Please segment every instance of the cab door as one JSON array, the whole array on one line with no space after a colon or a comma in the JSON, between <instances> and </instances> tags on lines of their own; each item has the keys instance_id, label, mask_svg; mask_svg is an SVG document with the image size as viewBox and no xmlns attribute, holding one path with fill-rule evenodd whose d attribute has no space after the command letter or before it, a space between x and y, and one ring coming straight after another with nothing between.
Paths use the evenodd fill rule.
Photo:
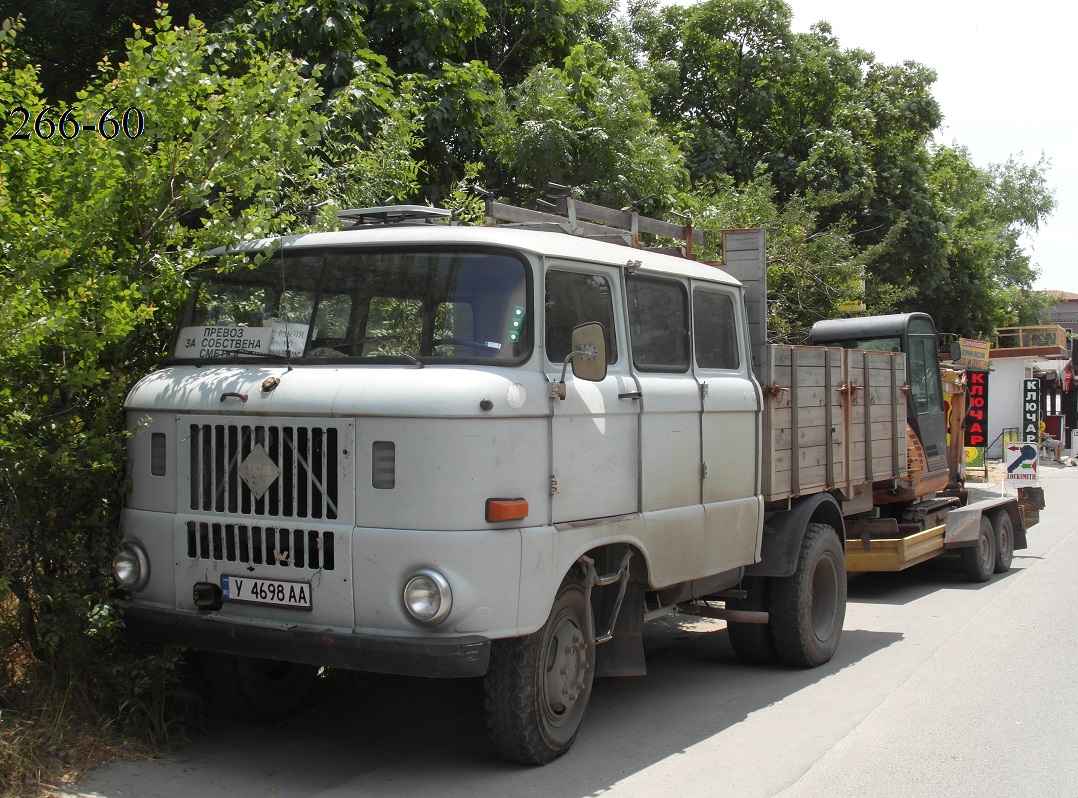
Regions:
<instances>
[{"instance_id":1,"label":"cab door","mask_svg":"<svg viewBox=\"0 0 1078 798\"><path fill-rule=\"evenodd\" d=\"M906 347L910 390L908 404L911 412L910 423L915 429L925 451L929 472L939 472L947 470L947 449L946 442L947 426L944 406L937 336L933 322L928 314L910 314L906 335Z\"/></svg>"},{"instance_id":2,"label":"cab door","mask_svg":"<svg viewBox=\"0 0 1078 798\"><path fill-rule=\"evenodd\" d=\"M759 559L763 518L763 501L759 491L760 477L760 431L762 400L758 385L752 378L745 331L744 308L735 287L693 281L692 297L694 353L693 370L700 385L703 409L701 418L703 473L702 496L706 539L700 557L715 572L753 563Z\"/></svg>"},{"instance_id":3,"label":"cab door","mask_svg":"<svg viewBox=\"0 0 1078 798\"><path fill-rule=\"evenodd\" d=\"M701 399L698 384L692 372L688 280L663 275L627 274L625 280L633 369L639 386L641 411L640 426L641 499L645 538L650 542L652 576L654 584L667 584L711 573L700 561L704 517L701 502Z\"/></svg>"},{"instance_id":4,"label":"cab door","mask_svg":"<svg viewBox=\"0 0 1078 798\"><path fill-rule=\"evenodd\" d=\"M631 514L639 511L639 485L638 388L630 371L628 351L624 339L624 308L618 271L614 268L582 263L561 263L549 262L544 277L544 325L545 373L552 384L561 379L565 358L571 351L572 328L587 322L600 322L604 328L608 368L606 378L599 383L573 378L571 368L567 370L565 400L552 398L552 524Z\"/></svg>"}]
</instances>

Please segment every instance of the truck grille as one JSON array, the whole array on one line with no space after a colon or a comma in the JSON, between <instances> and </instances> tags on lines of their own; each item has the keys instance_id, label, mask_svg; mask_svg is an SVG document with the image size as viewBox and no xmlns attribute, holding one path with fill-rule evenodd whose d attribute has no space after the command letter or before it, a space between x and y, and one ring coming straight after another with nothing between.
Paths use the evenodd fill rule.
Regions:
<instances>
[{"instance_id":1,"label":"truck grille","mask_svg":"<svg viewBox=\"0 0 1078 798\"><path fill-rule=\"evenodd\" d=\"M292 518L333 519L338 518L340 437L339 430L331 427L288 425L192 424L190 428L190 508L196 511Z\"/></svg>"},{"instance_id":2,"label":"truck grille","mask_svg":"<svg viewBox=\"0 0 1078 798\"><path fill-rule=\"evenodd\" d=\"M187 552L188 558L259 565L274 565L315 570L334 570L334 534L329 531L284 528L226 523L215 523L187 521Z\"/></svg>"}]
</instances>

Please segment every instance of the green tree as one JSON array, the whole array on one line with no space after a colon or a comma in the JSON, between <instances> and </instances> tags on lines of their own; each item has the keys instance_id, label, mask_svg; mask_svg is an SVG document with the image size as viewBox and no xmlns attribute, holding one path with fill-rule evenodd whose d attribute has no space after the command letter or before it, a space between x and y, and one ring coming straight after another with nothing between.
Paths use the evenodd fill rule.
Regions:
<instances>
[{"instance_id":1,"label":"green tree","mask_svg":"<svg viewBox=\"0 0 1078 798\"><path fill-rule=\"evenodd\" d=\"M687 138L688 162L694 185L728 175L736 189L766 174L780 208L795 202L811 210L818 232L845 229L863 255L869 311L890 312L917 295L916 286L943 273L943 225L928 180L931 139L942 118L931 89L936 74L917 63L879 64L869 52L842 49L826 23L803 35L791 32L789 7L781 0L707 0L692 6L662 8L646 3L631 7L637 45L647 66L654 108L666 127Z\"/></svg>"},{"instance_id":2,"label":"green tree","mask_svg":"<svg viewBox=\"0 0 1078 798\"><path fill-rule=\"evenodd\" d=\"M655 0L629 4L638 47L650 73L651 101L655 114L664 124L689 135L689 165L694 181L727 174L738 184L751 180L763 153L771 151L765 136L766 124L773 116L781 83L790 69L791 11L782 0L708 0L689 6L674 5L659 7Z\"/></svg>"},{"instance_id":3,"label":"green tree","mask_svg":"<svg viewBox=\"0 0 1078 798\"><path fill-rule=\"evenodd\" d=\"M695 226L707 234L708 243L696 253L703 259L721 259L722 230L762 226L766 231L768 300L768 341L806 344L812 324L819 319L841 317L862 301L867 252L857 244L848 224L822 225L813 203L799 197L782 202L767 176L762 174L737 187L729 176L710 183L698 183L683 199Z\"/></svg>"},{"instance_id":4,"label":"green tree","mask_svg":"<svg viewBox=\"0 0 1078 798\"><path fill-rule=\"evenodd\" d=\"M1054 198L1044 179L1047 163L1043 157L1031 166L1014 159L982 170L973 163L968 151L960 146L940 146L933 151L928 177L941 213L943 262L933 273L925 272L915 275L916 292L906 304L933 306L939 328L969 336L987 336L998 326L1039 323L1041 307L1031 288L1037 274L1021 244L1022 235L1035 232L1054 208Z\"/></svg>"},{"instance_id":5,"label":"green tree","mask_svg":"<svg viewBox=\"0 0 1078 798\"><path fill-rule=\"evenodd\" d=\"M588 41L603 42L614 37L616 3L611 0L485 0L486 22L483 32L473 40L470 46L471 59L486 62L506 86L517 86L535 67L562 63L574 48Z\"/></svg>"},{"instance_id":6,"label":"green tree","mask_svg":"<svg viewBox=\"0 0 1078 798\"><path fill-rule=\"evenodd\" d=\"M0 20L22 16L25 21L23 33L12 45L30 62L37 65L44 96L54 102L73 103L77 92L87 85L102 59L122 60L126 41L135 26L151 26L156 16L157 0L110 0L106 3L81 0L0 0ZM173 0L171 11L175 19L185 20L192 15L210 25L224 18L246 0Z\"/></svg>"},{"instance_id":7,"label":"green tree","mask_svg":"<svg viewBox=\"0 0 1078 798\"><path fill-rule=\"evenodd\" d=\"M648 99L632 72L608 61L602 48L595 44L579 45L560 68L537 67L510 94L510 109L502 116L490 145L495 188L516 202L528 202L546 195L548 182L570 184L591 201L619 207L650 195L657 197L653 208L669 208L675 204L674 195L688 186L681 151L662 131L650 111Z\"/></svg>"},{"instance_id":8,"label":"green tree","mask_svg":"<svg viewBox=\"0 0 1078 798\"><path fill-rule=\"evenodd\" d=\"M137 30L129 41L126 61L77 95L77 114L61 120L59 109L50 112L35 69L14 46L19 34L7 25L0 36L0 94L41 120L28 139L13 139L10 119L0 166L0 455L0 603L0 642L7 663L13 650L23 651L63 693L101 700L108 713L146 705L130 666L117 676L121 656L109 647L109 564L117 539L125 440L122 401L133 380L155 368L166 348L171 318L185 290L185 276L210 246L302 228L310 204L334 191L369 202L387 189L404 194L414 191L417 165L407 157L414 144L409 120L383 125L362 149L354 148L331 165L324 159L334 130L323 111L321 90L293 57L266 49L240 50L234 39L209 33L199 22L177 29L164 13L152 29ZM100 131L73 134L72 120L96 122ZM137 109L146 127L119 127Z\"/></svg>"}]
</instances>

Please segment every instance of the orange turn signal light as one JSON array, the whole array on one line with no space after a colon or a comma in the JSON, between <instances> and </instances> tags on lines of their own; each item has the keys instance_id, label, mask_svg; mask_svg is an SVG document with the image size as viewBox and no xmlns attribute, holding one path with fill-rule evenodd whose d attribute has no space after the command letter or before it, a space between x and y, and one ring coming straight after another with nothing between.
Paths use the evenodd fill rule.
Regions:
<instances>
[{"instance_id":1,"label":"orange turn signal light","mask_svg":"<svg viewBox=\"0 0 1078 798\"><path fill-rule=\"evenodd\" d=\"M492 523L525 519L529 511L528 502L522 498L491 498L486 501L486 510L485 515L487 523Z\"/></svg>"}]
</instances>

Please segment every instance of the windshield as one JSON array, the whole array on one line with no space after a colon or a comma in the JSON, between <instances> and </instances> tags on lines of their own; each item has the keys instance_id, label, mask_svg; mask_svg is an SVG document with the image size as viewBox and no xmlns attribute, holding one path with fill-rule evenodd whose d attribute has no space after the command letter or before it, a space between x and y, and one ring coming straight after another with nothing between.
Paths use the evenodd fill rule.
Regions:
<instances>
[{"instance_id":1,"label":"windshield","mask_svg":"<svg viewBox=\"0 0 1078 798\"><path fill-rule=\"evenodd\" d=\"M248 263L208 270L202 276L187 307L173 353L177 359L211 360L259 357L376 362L520 362L531 347L526 325L530 286L524 260L506 252L463 250L372 250L354 249L285 250L268 257L253 269Z\"/></svg>"}]
</instances>

